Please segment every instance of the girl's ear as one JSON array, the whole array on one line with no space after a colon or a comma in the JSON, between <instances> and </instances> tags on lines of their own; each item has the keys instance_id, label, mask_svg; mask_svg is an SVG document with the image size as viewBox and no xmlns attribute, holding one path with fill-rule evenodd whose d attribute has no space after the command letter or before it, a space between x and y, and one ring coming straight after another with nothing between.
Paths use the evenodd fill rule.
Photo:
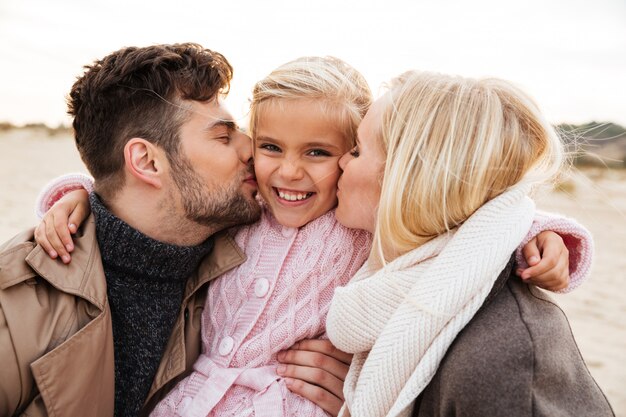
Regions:
<instances>
[{"instance_id":1,"label":"girl's ear","mask_svg":"<svg viewBox=\"0 0 626 417\"><path fill-rule=\"evenodd\" d=\"M136 180L157 188L161 188L163 183L163 176L165 173L163 162L164 154L162 150L151 142L141 138L132 138L125 144L124 151L125 166L129 175L133 176Z\"/></svg>"}]
</instances>

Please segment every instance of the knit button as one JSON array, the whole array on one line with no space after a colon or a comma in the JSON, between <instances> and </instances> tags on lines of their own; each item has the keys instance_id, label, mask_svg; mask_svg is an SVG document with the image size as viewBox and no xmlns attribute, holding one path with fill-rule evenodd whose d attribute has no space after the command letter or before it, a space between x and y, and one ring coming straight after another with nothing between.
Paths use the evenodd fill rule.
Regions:
<instances>
[{"instance_id":1,"label":"knit button","mask_svg":"<svg viewBox=\"0 0 626 417\"><path fill-rule=\"evenodd\" d=\"M219 347L219 351L220 355L225 356L229 354L232 350L234 346L234 341L232 337L227 336L220 342Z\"/></svg>"},{"instance_id":2,"label":"knit button","mask_svg":"<svg viewBox=\"0 0 626 417\"><path fill-rule=\"evenodd\" d=\"M267 293L270 285L268 280L264 278L261 278L256 281L254 291L256 296L260 298L264 297Z\"/></svg>"},{"instance_id":3,"label":"knit button","mask_svg":"<svg viewBox=\"0 0 626 417\"><path fill-rule=\"evenodd\" d=\"M296 228L289 227L283 226L281 232L283 236L283 237L288 238L292 237L295 233L296 232Z\"/></svg>"}]
</instances>

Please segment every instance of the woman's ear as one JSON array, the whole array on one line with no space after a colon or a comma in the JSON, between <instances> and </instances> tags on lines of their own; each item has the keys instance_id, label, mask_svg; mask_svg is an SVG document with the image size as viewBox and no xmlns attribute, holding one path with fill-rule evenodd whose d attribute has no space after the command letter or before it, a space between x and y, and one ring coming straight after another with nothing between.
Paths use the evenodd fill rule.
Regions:
<instances>
[{"instance_id":1,"label":"woman's ear","mask_svg":"<svg viewBox=\"0 0 626 417\"><path fill-rule=\"evenodd\" d=\"M145 139L139 138L132 138L125 144L124 151L125 166L128 173L137 180L150 185L156 188L162 188L164 170L163 159L165 156L160 148Z\"/></svg>"}]
</instances>

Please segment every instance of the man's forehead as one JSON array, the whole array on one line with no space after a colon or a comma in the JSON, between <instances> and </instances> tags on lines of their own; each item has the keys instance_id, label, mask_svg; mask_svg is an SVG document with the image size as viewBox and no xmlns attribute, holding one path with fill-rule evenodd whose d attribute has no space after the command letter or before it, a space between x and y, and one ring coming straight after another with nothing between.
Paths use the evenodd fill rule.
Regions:
<instances>
[{"instance_id":1,"label":"man's forehead","mask_svg":"<svg viewBox=\"0 0 626 417\"><path fill-rule=\"evenodd\" d=\"M203 121L209 128L214 125L224 125L224 124L236 126L235 119L226 107L221 100L216 99L206 102L200 102L192 101L185 109L191 117L192 114Z\"/></svg>"}]
</instances>

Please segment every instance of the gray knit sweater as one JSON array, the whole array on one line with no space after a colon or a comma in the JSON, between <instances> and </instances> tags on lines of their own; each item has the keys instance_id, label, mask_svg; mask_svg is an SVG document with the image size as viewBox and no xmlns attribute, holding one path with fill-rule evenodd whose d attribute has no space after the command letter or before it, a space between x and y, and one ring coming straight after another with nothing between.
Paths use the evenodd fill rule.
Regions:
<instances>
[{"instance_id":1,"label":"gray knit sweater","mask_svg":"<svg viewBox=\"0 0 626 417\"><path fill-rule=\"evenodd\" d=\"M210 252L214 241L210 239L197 246L187 247L168 244L154 240L134 229L108 211L96 194L92 193L89 198L96 221L96 232L107 283L107 293L112 315L115 361L115 416L137 416L148 393L181 306L186 282L204 256Z\"/></svg>"}]
</instances>

